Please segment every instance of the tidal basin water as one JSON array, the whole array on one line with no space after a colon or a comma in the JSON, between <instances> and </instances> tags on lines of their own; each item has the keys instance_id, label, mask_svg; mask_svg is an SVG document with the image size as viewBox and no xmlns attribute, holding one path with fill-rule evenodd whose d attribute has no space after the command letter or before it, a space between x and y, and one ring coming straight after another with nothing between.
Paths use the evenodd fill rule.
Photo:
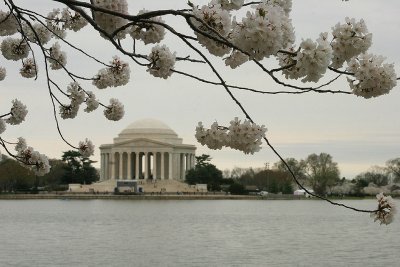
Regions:
<instances>
[{"instance_id":1,"label":"tidal basin water","mask_svg":"<svg viewBox=\"0 0 400 267\"><path fill-rule=\"evenodd\" d=\"M400 215L390 226L380 226L367 215L332 206L324 202L315 200L165 200L29 200L0 200L0 266L365 266L400 266ZM344 203L361 208L376 208L375 200L351 200Z\"/></svg>"}]
</instances>

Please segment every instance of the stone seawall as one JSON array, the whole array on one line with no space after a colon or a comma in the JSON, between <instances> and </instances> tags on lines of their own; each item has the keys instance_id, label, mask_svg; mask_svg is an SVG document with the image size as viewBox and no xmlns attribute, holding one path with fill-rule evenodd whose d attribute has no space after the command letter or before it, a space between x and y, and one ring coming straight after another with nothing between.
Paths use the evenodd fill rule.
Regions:
<instances>
[{"instance_id":1,"label":"stone seawall","mask_svg":"<svg viewBox=\"0 0 400 267\"><path fill-rule=\"evenodd\" d=\"M57 194L50 193L46 194L0 194L0 200L15 200L19 199L23 200L34 199L57 199L64 200L75 199L80 200L99 199L122 200L284 200L303 199L307 199L303 196L285 195L270 195L266 196L248 195L244 195L206 194L202 195L198 194L194 195L179 195L175 194L153 195L149 194L139 195L125 195L103 194Z\"/></svg>"}]
</instances>

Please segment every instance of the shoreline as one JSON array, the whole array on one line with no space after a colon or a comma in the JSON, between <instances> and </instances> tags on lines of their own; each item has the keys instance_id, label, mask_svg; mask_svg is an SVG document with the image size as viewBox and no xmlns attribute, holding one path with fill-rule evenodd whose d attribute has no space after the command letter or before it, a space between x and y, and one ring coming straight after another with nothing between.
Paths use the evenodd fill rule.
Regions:
<instances>
[{"instance_id":1,"label":"shoreline","mask_svg":"<svg viewBox=\"0 0 400 267\"><path fill-rule=\"evenodd\" d=\"M314 198L306 198L305 196L289 195L270 195L266 196L250 195L240 195L210 194L197 195L181 194L164 194L160 195L154 194L131 195L99 194L82 194L60 193L48 193L44 194L0 194L0 200L25 200L48 199L71 200L91 200L95 199L122 200L317 200ZM340 200L363 199L370 199L367 197L362 198L360 197L345 197L343 198L333 197L331 199Z\"/></svg>"}]
</instances>

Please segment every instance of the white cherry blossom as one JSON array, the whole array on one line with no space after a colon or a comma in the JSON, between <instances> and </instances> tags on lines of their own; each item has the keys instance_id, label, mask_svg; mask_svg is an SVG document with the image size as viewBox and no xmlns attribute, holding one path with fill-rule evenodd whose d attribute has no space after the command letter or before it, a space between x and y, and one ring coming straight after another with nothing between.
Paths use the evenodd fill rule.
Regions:
<instances>
[{"instance_id":1,"label":"white cherry blossom","mask_svg":"<svg viewBox=\"0 0 400 267\"><path fill-rule=\"evenodd\" d=\"M296 53L294 53L298 55L294 56L289 54L280 53L279 58L279 64L283 67L293 65L293 66L282 71L286 78L294 79L303 78L301 81L304 82L318 82L323 75L326 71L331 62L332 56L332 49L327 39L327 33L321 33L319 39L315 42L310 39L305 40L301 42L300 46L300 50ZM294 49L290 49L289 52L294 52Z\"/></svg>"},{"instance_id":2,"label":"white cherry blossom","mask_svg":"<svg viewBox=\"0 0 400 267\"><path fill-rule=\"evenodd\" d=\"M55 42L50 49L50 58L48 59L50 63L50 67L54 70L57 70L63 68L63 66L65 66L67 62L66 53L60 50L61 47L60 46L58 42Z\"/></svg>"},{"instance_id":3,"label":"white cherry blossom","mask_svg":"<svg viewBox=\"0 0 400 267\"><path fill-rule=\"evenodd\" d=\"M232 52L230 56L225 59L225 64L233 69L234 69L241 65L249 60L248 56L237 50L236 50Z\"/></svg>"},{"instance_id":4,"label":"white cherry blossom","mask_svg":"<svg viewBox=\"0 0 400 267\"><path fill-rule=\"evenodd\" d=\"M30 42L38 43L38 39L41 45L43 45L47 43L51 40L52 34L44 25L40 23L36 23L29 25L27 23L23 23L22 25L22 29L24 33Z\"/></svg>"},{"instance_id":5,"label":"white cherry blossom","mask_svg":"<svg viewBox=\"0 0 400 267\"><path fill-rule=\"evenodd\" d=\"M25 139L23 137L19 137L16 145L15 148L16 151L19 152L26 149L27 148L27 144Z\"/></svg>"},{"instance_id":6,"label":"white cherry blossom","mask_svg":"<svg viewBox=\"0 0 400 267\"><path fill-rule=\"evenodd\" d=\"M222 9L229 10L236 10L240 9L243 5L244 4L244 0L214 0L210 3L219 4L220 4Z\"/></svg>"},{"instance_id":7,"label":"white cherry blossom","mask_svg":"<svg viewBox=\"0 0 400 267\"><path fill-rule=\"evenodd\" d=\"M80 30L88 24L87 20L82 17L79 13L67 8L64 8L61 13L62 19L64 22L63 28L66 29L72 30L76 32Z\"/></svg>"},{"instance_id":8,"label":"white cherry blossom","mask_svg":"<svg viewBox=\"0 0 400 267\"><path fill-rule=\"evenodd\" d=\"M19 27L18 23L13 14L10 14L10 12L5 12L0 10L0 22L1 20L0 27L0 36L9 36L14 34L18 31Z\"/></svg>"},{"instance_id":9,"label":"white cherry blossom","mask_svg":"<svg viewBox=\"0 0 400 267\"><path fill-rule=\"evenodd\" d=\"M371 54L363 54L358 58L353 58L348 64L347 71L354 73L354 77L348 77L347 79L354 94L366 98L376 97L390 92L397 84L397 76L395 72L393 64L383 64L384 57Z\"/></svg>"},{"instance_id":10,"label":"white cherry blossom","mask_svg":"<svg viewBox=\"0 0 400 267\"><path fill-rule=\"evenodd\" d=\"M85 93L77 82L71 82L67 89L67 93L71 94L69 96L69 97L71 100L71 104L79 106L81 104L85 101Z\"/></svg>"},{"instance_id":11,"label":"white cherry blossom","mask_svg":"<svg viewBox=\"0 0 400 267\"><path fill-rule=\"evenodd\" d=\"M167 46L163 45L162 46L156 45L158 46L153 47L151 52L148 58L151 63L149 65L147 71L155 77L160 77L166 79L172 74L172 70L174 66L176 57L176 53L171 53L171 52Z\"/></svg>"},{"instance_id":12,"label":"white cherry blossom","mask_svg":"<svg viewBox=\"0 0 400 267\"><path fill-rule=\"evenodd\" d=\"M375 221L379 221L381 225L382 224L386 224L387 225L394 221L394 216L397 211L394 200L393 200L391 196L386 196L382 193L380 193L376 195L376 196L378 203L377 211L370 214L372 218L373 216L374 220Z\"/></svg>"},{"instance_id":13,"label":"white cherry blossom","mask_svg":"<svg viewBox=\"0 0 400 267\"><path fill-rule=\"evenodd\" d=\"M154 23L144 23L140 22L132 26L131 27L129 31L130 35L135 39L142 40L145 44L154 43L158 43L162 40L164 39L165 33L165 28L161 25ZM165 23L165 21L160 17L153 17L148 20L153 21L159 23ZM138 15L144 14L148 12L149 11L144 9L140 11L139 11Z\"/></svg>"},{"instance_id":14,"label":"white cherry blossom","mask_svg":"<svg viewBox=\"0 0 400 267\"><path fill-rule=\"evenodd\" d=\"M99 105L99 103L96 99L96 96L91 91L87 91L87 97L85 101L87 106L84 110L84 111L88 113L93 111L97 109Z\"/></svg>"},{"instance_id":15,"label":"white cherry blossom","mask_svg":"<svg viewBox=\"0 0 400 267\"><path fill-rule=\"evenodd\" d=\"M107 34L111 34L120 27L124 26L127 22L125 19L112 15L103 12L95 11L93 17L96 22ZM117 12L124 14L128 14L128 5L126 0L92 0L92 4L98 7ZM116 37L120 39L125 38L127 31L125 30L119 32ZM105 34L99 33L104 38L106 38Z\"/></svg>"},{"instance_id":16,"label":"white cherry blossom","mask_svg":"<svg viewBox=\"0 0 400 267\"><path fill-rule=\"evenodd\" d=\"M32 170L35 174L35 175L42 176L49 172L50 170L50 165L47 156L36 151L31 147L27 147L25 141L26 140L21 139L23 144L18 148L18 152L17 156L20 161L22 161L24 167L26 167Z\"/></svg>"},{"instance_id":17,"label":"white cherry blossom","mask_svg":"<svg viewBox=\"0 0 400 267\"><path fill-rule=\"evenodd\" d=\"M332 67L337 68L342 67L343 63L350 60L352 58L366 52L372 43L372 34L368 32L368 30L363 19L357 22L354 18L350 19L346 16L346 23L342 24L338 23L332 29L333 40L331 44L333 49L333 54Z\"/></svg>"},{"instance_id":18,"label":"white cherry blossom","mask_svg":"<svg viewBox=\"0 0 400 267\"><path fill-rule=\"evenodd\" d=\"M76 117L78 113L79 109L79 105L71 103L70 105L60 105L59 110L60 115L62 119L72 119Z\"/></svg>"},{"instance_id":19,"label":"white cherry blossom","mask_svg":"<svg viewBox=\"0 0 400 267\"><path fill-rule=\"evenodd\" d=\"M7 73L5 68L4 67L0 67L0 81L4 80L6 76L6 72Z\"/></svg>"},{"instance_id":20,"label":"white cherry blossom","mask_svg":"<svg viewBox=\"0 0 400 267\"><path fill-rule=\"evenodd\" d=\"M257 60L261 60L266 57L276 54L279 50L287 47L294 42L294 30L291 21L283 8L276 3L264 2L257 5L253 6L253 12L249 11L247 12L245 17L243 17L241 22L235 22L231 38L233 43L244 51L251 55L251 57Z\"/></svg>"},{"instance_id":21,"label":"white cherry blossom","mask_svg":"<svg viewBox=\"0 0 400 267\"><path fill-rule=\"evenodd\" d=\"M20 69L20 73L23 77L28 78L32 78L36 77L37 73L37 66L33 58L29 58L25 60L24 59L22 68Z\"/></svg>"},{"instance_id":22,"label":"white cherry blossom","mask_svg":"<svg viewBox=\"0 0 400 267\"><path fill-rule=\"evenodd\" d=\"M78 146L80 154L84 157L89 157L93 155L94 153L94 146L92 142L88 139L87 138L83 141L80 141Z\"/></svg>"},{"instance_id":23,"label":"white cherry blossom","mask_svg":"<svg viewBox=\"0 0 400 267\"><path fill-rule=\"evenodd\" d=\"M52 11L48 13L46 23L47 23L47 27L52 33L56 38L65 38L66 36L66 32L64 26L64 22L60 9L53 9Z\"/></svg>"},{"instance_id":24,"label":"white cherry blossom","mask_svg":"<svg viewBox=\"0 0 400 267\"><path fill-rule=\"evenodd\" d=\"M129 63L122 61L118 56L114 56L112 61L110 62L111 66L110 67L101 69L98 73L93 79L93 84L99 89L103 89L109 87L115 87L125 85L127 84L130 78L130 72Z\"/></svg>"},{"instance_id":25,"label":"white cherry blossom","mask_svg":"<svg viewBox=\"0 0 400 267\"><path fill-rule=\"evenodd\" d=\"M29 54L29 47L26 41L25 40L14 38L9 37L5 38L1 44L1 50L2 54L6 59L11 60L17 61L27 57Z\"/></svg>"},{"instance_id":26,"label":"white cherry blossom","mask_svg":"<svg viewBox=\"0 0 400 267\"><path fill-rule=\"evenodd\" d=\"M0 119L0 134L2 134L6 129L6 125L5 121L1 118Z\"/></svg>"},{"instance_id":27,"label":"white cherry blossom","mask_svg":"<svg viewBox=\"0 0 400 267\"><path fill-rule=\"evenodd\" d=\"M105 117L110 120L115 121L117 121L121 119L124 115L124 108L123 104L116 99L115 98L111 98L110 101L110 105L105 108L104 113Z\"/></svg>"},{"instance_id":28,"label":"white cherry blossom","mask_svg":"<svg viewBox=\"0 0 400 267\"><path fill-rule=\"evenodd\" d=\"M196 132L195 136L199 143L206 146L211 149L220 149L225 146L234 149L239 150L247 154L253 154L261 149L262 138L265 137L266 129L264 126L260 126L247 120L242 123L238 118L234 118L230 123L228 128L220 126L215 122L212 124L210 129L206 129L200 121L196 128Z\"/></svg>"},{"instance_id":29,"label":"white cherry blossom","mask_svg":"<svg viewBox=\"0 0 400 267\"><path fill-rule=\"evenodd\" d=\"M6 119L6 122L12 125L17 125L24 121L26 116L28 112L25 105L20 101L17 99L13 99L12 102L13 106L12 106L10 111L11 113L10 117Z\"/></svg>"},{"instance_id":30,"label":"white cherry blossom","mask_svg":"<svg viewBox=\"0 0 400 267\"><path fill-rule=\"evenodd\" d=\"M195 19L191 19L192 23L196 27L202 32L204 32L211 36L215 38L220 39L217 34L207 28L209 27L211 28L223 37L227 37L232 27L231 18L230 14L227 10L223 10L219 4L214 4L210 3L209 5L205 5L200 8L194 7L193 10L193 15L202 20L208 26L205 26L202 22ZM201 45L205 46L210 53L217 56L222 56L230 52L231 48L219 42L215 41L204 35L196 31L195 31L198 41Z\"/></svg>"}]
</instances>

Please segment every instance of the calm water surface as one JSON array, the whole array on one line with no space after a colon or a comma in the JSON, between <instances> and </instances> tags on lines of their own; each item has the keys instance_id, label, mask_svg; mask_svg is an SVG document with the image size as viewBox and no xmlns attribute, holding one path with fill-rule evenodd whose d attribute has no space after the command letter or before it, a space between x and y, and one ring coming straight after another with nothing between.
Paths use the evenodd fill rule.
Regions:
<instances>
[{"instance_id":1,"label":"calm water surface","mask_svg":"<svg viewBox=\"0 0 400 267\"><path fill-rule=\"evenodd\" d=\"M240 200L184 200L178 201L96 200L0 200L0 266L262 266L400 266L400 219L398 214L395 222L388 226L380 226L367 215L353 212L318 201ZM373 200L344 201L359 208L375 208L376 204Z\"/></svg>"}]
</instances>

